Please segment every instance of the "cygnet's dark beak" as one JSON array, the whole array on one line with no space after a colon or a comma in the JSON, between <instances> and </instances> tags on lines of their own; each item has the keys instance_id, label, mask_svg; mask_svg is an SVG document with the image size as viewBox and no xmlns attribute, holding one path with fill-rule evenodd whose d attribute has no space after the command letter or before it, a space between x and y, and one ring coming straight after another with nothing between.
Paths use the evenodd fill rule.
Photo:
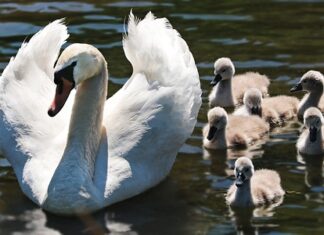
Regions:
<instances>
[{"instance_id":1,"label":"cygnet's dark beak","mask_svg":"<svg viewBox=\"0 0 324 235\"><path fill-rule=\"evenodd\" d=\"M246 179L245 175L241 172L240 171L237 175L235 182L235 184L237 187L241 187L244 183L245 178Z\"/></svg>"},{"instance_id":2,"label":"cygnet's dark beak","mask_svg":"<svg viewBox=\"0 0 324 235\"><path fill-rule=\"evenodd\" d=\"M289 90L291 91L289 92L293 92L300 91L304 88L302 88L302 85L303 84L299 83L297 84Z\"/></svg>"},{"instance_id":3,"label":"cygnet's dark beak","mask_svg":"<svg viewBox=\"0 0 324 235\"><path fill-rule=\"evenodd\" d=\"M218 82L222 80L222 78L220 74L216 74L214 78L210 83L211 86L213 86L217 85Z\"/></svg>"},{"instance_id":4,"label":"cygnet's dark beak","mask_svg":"<svg viewBox=\"0 0 324 235\"><path fill-rule=\"evenodd\" d=\"M310 132L309 136L310 140L312 143L316 141L317 137L317 128L315 127L310 127L309 130L309 134Z\"/></svg>"},{"instance_id":5,"label":"cygnet's dark beak","mask_svg":"<svg viewBox=\"0 0 324 235\"><path fill-rule=\"evenodd\" d=\"M208 133L207 138L210 142L214 137L216 133L217 129L216 127L212 126L211 126Z\"/></svg>"},{"instance_id":6,"label":"cygnet's dark beak","mask_svg":"<svg viewBox=\"0 0 324 235\"><path fill-rule=\"evenodd\" d=\"M257 115L261 117L262 115L262 108L258 106L255 106L251 108L251 112L253 115Z\"/></svg>"}]
</instances>

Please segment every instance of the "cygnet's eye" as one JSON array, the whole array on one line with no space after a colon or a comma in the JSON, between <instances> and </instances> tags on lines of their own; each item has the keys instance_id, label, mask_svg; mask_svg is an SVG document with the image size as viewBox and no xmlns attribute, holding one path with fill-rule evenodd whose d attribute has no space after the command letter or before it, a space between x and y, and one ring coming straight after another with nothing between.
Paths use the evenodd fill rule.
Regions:
<instances>
[{"instance_id":1,"label":"cygnet's eye","mask_svg":"<svg viewBox=\"0 0 324 235\"><path fill-rule=\"evenodd\" d=\"M245 168L245 170L243 171L248 172L249 170L249 168Z\"/></svg>"},{"instance_id":2,"label":"cygnet's eye","mask_svg":"<svg viewBox=\"0 0 324 235\"><path fill-rule=\"evenodd\" d=\"M222 68L221 73L223 73L227 70L225 69L223 69Z\"/></svg>"},{"instance_id":3,"label":"cygnet's eye","mask_svg":"<svg viewBox=\"0 0 324 235\"><path fill-rule=\"evenodd\" d=\"M304 84L308 82L307 81L306 79L302 81Z\"/></svg>"}]
</instances>

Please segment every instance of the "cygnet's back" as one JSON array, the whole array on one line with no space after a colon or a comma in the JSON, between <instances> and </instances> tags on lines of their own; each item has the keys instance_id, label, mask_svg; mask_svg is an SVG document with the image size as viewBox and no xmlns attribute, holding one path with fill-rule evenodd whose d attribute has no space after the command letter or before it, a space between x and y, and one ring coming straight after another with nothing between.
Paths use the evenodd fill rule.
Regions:
<instances>
[{"instance_id":1,"label":"cygnet's back","mask_svg":"<svg viewBox=\"0 0 324 235\"><path fill-rule=\"evenodd\" d=\"M252 88L256 88L260 90L262 94L262 97L267 97L268 95L268 88L270 84L270 81L268 77L257 72L247 72L245 73L234 76L233 83L233 92L235 95L237 100L237 104L242 104L243 102L244 93L249 89Z\"/></svg>"}]
</instances>

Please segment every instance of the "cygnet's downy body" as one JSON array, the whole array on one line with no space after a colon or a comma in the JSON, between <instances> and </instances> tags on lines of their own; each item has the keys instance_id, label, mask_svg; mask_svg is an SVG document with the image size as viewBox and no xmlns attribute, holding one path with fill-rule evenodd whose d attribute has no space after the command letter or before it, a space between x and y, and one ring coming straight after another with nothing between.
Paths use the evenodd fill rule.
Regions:
<instances>
[{"instance_id":1,"label":"cygnet's downy body","mask_svg":"<svg viewBox=\"0 0 324 235\"><path fill-rule=\"evenodd\" d=\"M274 204L281 200L282 200L283 196L285 193L281 186L281 180L279 175L276 171L265 169L254 171L254 167L252 162L249 158L241 157L236 160L235 165L234 173L236 178L235 182L228 190L226 197L226 201L228 205L235 207L255 207Z\"/></svg>"},{"instance_id":2,"label":"cygnet's downy body","mask_svg":"<svg viewBox=\"0 0 324 235\"><path fill-rule=\"evenodd\" d=\"M294 118L297 113L297 109L299 101L296 97L286 96L283 95L272 97L262 99L262 93L256 88L250 88L245 92L243 101L243 105L236 110L233 114L236 115L247 116L254 115L258 115L268 122L273 127L283 125L287 121Z\"/></svg>"},{"instance_id":3,"label":"cygnet's downy body","mask_svg":"<svg viewBox=\"0 0 324 235\"><path fill-rule=\"evenodd\" d=\"M208 111L208 123L203 129L203 144L205 148L210 149L223 149L235 147L246 147L261 139L269 130L269 124L257 116L253 116L249 117L228 115L224 109L220 107L216 107Z\"/></svg>"}]
</instances>

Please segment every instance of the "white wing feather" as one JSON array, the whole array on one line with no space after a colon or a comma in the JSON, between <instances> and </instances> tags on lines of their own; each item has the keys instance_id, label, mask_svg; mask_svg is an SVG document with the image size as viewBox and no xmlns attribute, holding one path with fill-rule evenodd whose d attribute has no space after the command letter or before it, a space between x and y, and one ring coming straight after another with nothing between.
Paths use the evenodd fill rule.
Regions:
<instances>
[{"instance_id":1,"label":"white wing feather","mask_svg":"<svg viewBox=\"0 0 324 235\"><path fill-rule=\"evenodd\" d=\"M56 20L47 26L32 37L28 43L23 43L15 58L11 58L0 79L0 92L1 128L6 130L11 135L7 136L1 135L1 146L3 149L7 141L12 140L16 141L20 150L30 155L40 156L39 151L47 149L54 144L53 138L57 137L66 127L68 120L66 116L70 117L71 108L71 104L67 104L62 113L54 118L50 118L47 114L47 110L54 96L55 86L52 80L54 72L54 64L58 56L61 46L69 36L66 27L61 20ZM73 94L69 101L73 100ZM49 141L53 143L48 145Z\"/></svg>"}]
</instances>

